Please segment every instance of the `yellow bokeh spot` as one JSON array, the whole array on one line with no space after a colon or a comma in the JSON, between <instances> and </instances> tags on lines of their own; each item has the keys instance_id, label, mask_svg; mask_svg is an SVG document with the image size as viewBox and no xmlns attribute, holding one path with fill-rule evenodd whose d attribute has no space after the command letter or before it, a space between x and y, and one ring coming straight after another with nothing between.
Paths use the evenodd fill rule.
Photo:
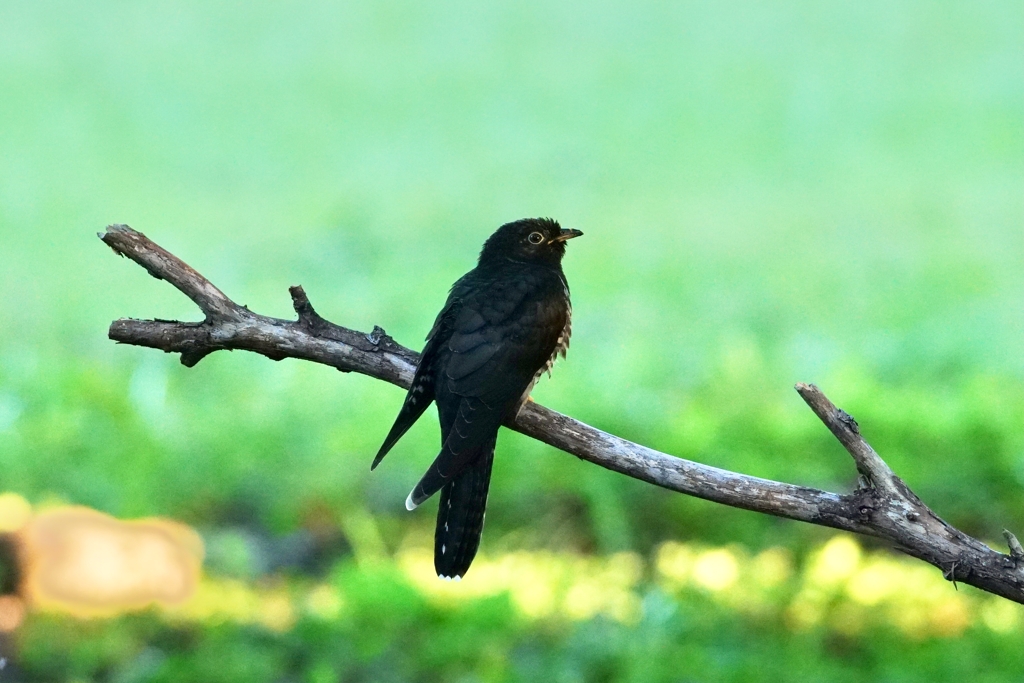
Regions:
<instances>
[{"instance_id":1,"label":"yellow bokeh spot","mask_svg":"<svg viewBox=\"0 0 1024 683\"><path fill-rule=\"evenodd\" d=\"M261 600L260 611L257 621L268 629L279 632L286 632L295 624L296 616L291 601L286 593L275 591Z\"/></svg>"},{"instance_id":2,"label":"yellow bokeh spot","mask_svg":"<svg viewBox=\"0 0 1024 683\"><path fill-rule=\"evenodd\" d=\"M781 548L769 548L758 554L752 561L752 576L756 582L765 587L773 587L781 584L789 580L793 572L793 562L789 552Z\"/></svg>"},{"instance_id":3,"label":"yellow bokeh spot","mask_svg":"<svg viewBox=\"0 0 1024 683\"><path fill-rule=\"evenodd\" d=\"M860 546L851 538L847 536L836 536L825 545L813 560L809 568L808 578L811 582L820 586L827 586L840 583L850 577L857 571L861 558L862 552Z\"/></svg>"},{"instance_id":4,"label":"yellow bokeh spot","mask_svg":"<svg viewBox=\"0 0 1024 683\"><path fill-rule=\"evenodd\" d=\"M312 589L306 598L306 609L311 615L325 621L335 620L340 614L343 606L343 602L339 591L330 585L322 584Z\"/></svg>"},{"instance_id":5,"label":"yellow bokeh spot","mask_svg":"<svg viewBox=\"0 0 1024 683\"><path fill-rule=\"evenodd\" d=\"M167 613L173 618L212 623L232 622L246 624L260 624L272 630L283 632L291 628L296 618L294 607L287 591L282 587L258 589L239 580L203 578L197 591L189 601L179 607L167 609Z\"/></svg>"},{"instance_id":6,"label":"yellow bokeh spot","mask_svg":"<svg viewBox=\"0 0 1024 683\"><path fill-rule=\"evenodd\" d=\"M932 609L930 613L930 624L934 632L941 636L950 637L958 635L964 631L969 625L971 620L970 612L966 601L958 596L953 597L941 603Z\"/></svg>"},{"instance_id":7,"label":"yellow bokeh spot","mask_svg":"<svg viewBox=\"0 0 1024 683\"><path fill-rule=\"evenodd\" d=\"M549 615L553 610L555 594L553 583L535 575L533 580L519 582L513 586L512 595L514 604L528 617L539 618Z\"/></svg>"},{"instance_id":8,"label":"yellow bokeh spot","mask_svg":"<svg viewBox=\"0 0 1024 683\"><path fill-rule=\"evenodd\" d=\"M693 566L693 578L696 583L712 591L718 591L728 588L733 585L738 577L738 564L733 554L725 548L707 551L698 556Z\"/></svg>"},{"instance_id":9,"label":"yellow bokeh spot","mask_svg":"<svg viewBox=\"0 0 1024 683\"><path fill-rule=\"evenodd\" d=\"M8 492L0 495L0 533L8 533L17 531L23 528L32 517L32 508L28 501L18 493Z\"/></svg>"},{"instance_id":10,"label":"yellow bokeh spot","mask_svg":"<svg viewBox=\"0 0 1024 683\"><path fill-rule=\"evenodd\" d=\"M630 552L621 552L613 555L609 559L607 567L610 578L616 585L625 586L632 586L638 582L642 574L644 565L644 561L638 554Z\"/></svg>"},{"instance_id":11,"label":"yellow bokeh spot","mask_svg":"<svg viewBox=\"0 0 1024 683\"><path fill-rule=\"evenodd\" d=\"M889 611L890 617L895 625L909 637L919 639L924 637L928 634L929 618L929 613L927 608L919 605L906 605Z\"/></svg>"},{"instance_id":12,"label":"yellow bokeh spot","mask_svg":"<svg viewBox=\"0 0 1024 683\"><path fill-rule=\"evenodd\" d=\"M583 620L593 617L600 609L604 601L600 587L591 582L583 582L573 585L565 596L565 608L569 617L576 620Z\"/></svg>"},{"instance_id":13,"label":"yellow bokeh spot","mask_svg":"<svg viewBox=\"0 0 1024 683\"><path fill-rule=\"evenodd\" d=\"M670 541L663 544L658 550L655 561L656 569L661 576L673 583L680 585L684 584L688 579L695 559L695 554L693 550L680 543Z\"/></svg>"},{"instance_id":14,"label":"yellow bokeh spot","mask_svg":"<svg viewBox=\"0 0 1024 683\"><path fill-rule=\"evenodd\" d=\"M821 621L823 614L823 597L819 589L811 588L800 592L790 604L786 610L786 618L791 627L798 629L805 629L813 627Z\"/></svg>"},{"instance_id":15,"label":"yellow bokeh spot","mask_svg":"<svg viewBox=\"0 0 1024 683\"><path fill-rule=\"evenodd\" d=\"M260 608L259 598L256 592L240 581L231 579L213 579L207 578L202 581L193 597L180 608L169 610L171 614L188 619L212 623L230 622L247 623L256 623Z\"/></svg>"},{"instance_id":16,"label":"yellow bokeh spot","mask_svg":"<svg viewBox=\"0 0 1024 683\"><path fill-rule=\"evenodd\" d=\"M850 578L847 588L847 592L854 601L866 605L875 605L896 593L905 573L905 568L890 562L878 560L869 563Z\"/></svg>"},{"instance_id":17,"label":"yellow bokeh spot","mask_svg":"<svg viewBox=\"0 0 1024 683\"><path fill-rule=\"evenodd\" d=\"M642 605L640 597L632 590L617 590L607 594L602 612L607 617L624 624L634 625L639 621L642 611Z\"/></svg>"},{"instance_id":18,"label":"yellow bokeh spot","mask_svg":"<svg viewBox=\"0 0 1024 683\"><path fill-rule=\"evenodd\" d=\"M982 620L989 629L997 633L1006 634L1021 628L1024 623L1024 607L1001 598L987 600L980 610Z\"/></svg>"}]
</instances>

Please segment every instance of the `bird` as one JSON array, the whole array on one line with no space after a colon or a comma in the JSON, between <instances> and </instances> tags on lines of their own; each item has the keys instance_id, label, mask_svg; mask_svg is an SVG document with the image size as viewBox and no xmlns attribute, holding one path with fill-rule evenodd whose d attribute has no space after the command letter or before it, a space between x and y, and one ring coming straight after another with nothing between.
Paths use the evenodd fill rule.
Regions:
<instances>
[{"instance_id":1,"label":"bird","mask_svg":"<svg viewBox=\"0 0 1024 683\"><path fill-rule=\"evenodd\" d=\"M561 266L567 241L583 234L579 229L564 229L551 218L527 218L501 225L484 243L475 267L455 282L428 335L410 387L398 415L370 467L374 469L434 400L437 404L442 444L440 452L406 499L406 508L412 511L440 490L434 545L434 566L439 578L458 581L466 574L477 552L482 532L498 428L518 414L542 374L550 371L559 354L564 358L570 342L572 313L569 287Z\"/></svg>"}]
</instances>

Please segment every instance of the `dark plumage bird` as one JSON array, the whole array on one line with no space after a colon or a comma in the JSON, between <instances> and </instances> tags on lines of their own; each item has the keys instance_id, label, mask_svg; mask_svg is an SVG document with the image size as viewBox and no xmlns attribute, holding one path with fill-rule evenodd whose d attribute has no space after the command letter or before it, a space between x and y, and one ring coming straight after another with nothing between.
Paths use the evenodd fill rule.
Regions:
<instances>
[{"instance_id":1,"label":"dark plumage bird","mask_svg":"<svg viewBox=\"0 0 1024 683\"><path fill-rule=\"evenodd\" d=\"M552 219L525 219L503 225L485 242L476 267L454 283L446 303L431 329L412 383L398 417L373 462L372 470L433 401L437 402L442 438L442 450L409 496L405 506L411 511L440 489L441 493L435 533L435 568L440 578L462 578L477 552L482 531L497 432L502 423L516 415L542 373L549 370L560 352L564 358L571 332L570 291L560 265L567 241L582 234L579 230L563 229Z\"/></svg>"}]
</instances>

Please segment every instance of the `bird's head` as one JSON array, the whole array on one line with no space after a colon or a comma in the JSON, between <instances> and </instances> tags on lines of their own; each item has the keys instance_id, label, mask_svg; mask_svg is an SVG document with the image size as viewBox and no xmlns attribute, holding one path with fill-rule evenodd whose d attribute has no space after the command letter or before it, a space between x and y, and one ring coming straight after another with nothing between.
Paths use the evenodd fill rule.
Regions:
<instances>
[{"instance_id":1,"label":"bird's head","mask_svg":"<svg viewBox=\"0 0 1024 683\"><path fill-rule=\"evenodd\" d=\"M524 262L534 262L558 266L565 252L565 241L583 235L581 231L573 229L562 229L556 221L548 218L523 219L503 225L487 239L481 252L479 262L483 263L505 259Z\"/></svg>"}]
</instances>

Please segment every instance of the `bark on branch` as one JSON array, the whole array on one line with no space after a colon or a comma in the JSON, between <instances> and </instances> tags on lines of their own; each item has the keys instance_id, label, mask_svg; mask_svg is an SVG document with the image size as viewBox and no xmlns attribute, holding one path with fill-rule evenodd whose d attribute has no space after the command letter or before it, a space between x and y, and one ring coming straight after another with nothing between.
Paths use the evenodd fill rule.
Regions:
<instances>
[{"instance_id":1,"label":"bark on branch","mask_svg":"<svg viewBox=\"0 0 1024 683\"><path fill-rule=\"evenodd\" d=\"M1004 555L945 523L906 486L862 437L855 419L835 406L814 384L798 384L795 389L851 455L861 476L855 492L842 494L749 476L678 458L614 436L530 401L508 427L605 468L677 492L739 508L886 539L903 552L936 566L949 581L958 581L1024 604L1024 552L1014 536L1004 531L1012 552ZM289 288L298 320L290 321L259 315L234 302L192 268L127 225L113 225L99 237L116 252L143 266L152 276L166 280L194 301L205 314L204 322L122 319L112 322L108 335L114 341L181 354L181 362L190 368L208 354L221 349L253 351L275 360L291 357L318 362L346 372L358 372L408 389L419 354L396 343L378 326L368 334L338 326L317 315L301 286Z\"/></svg>"}]
</instances>

